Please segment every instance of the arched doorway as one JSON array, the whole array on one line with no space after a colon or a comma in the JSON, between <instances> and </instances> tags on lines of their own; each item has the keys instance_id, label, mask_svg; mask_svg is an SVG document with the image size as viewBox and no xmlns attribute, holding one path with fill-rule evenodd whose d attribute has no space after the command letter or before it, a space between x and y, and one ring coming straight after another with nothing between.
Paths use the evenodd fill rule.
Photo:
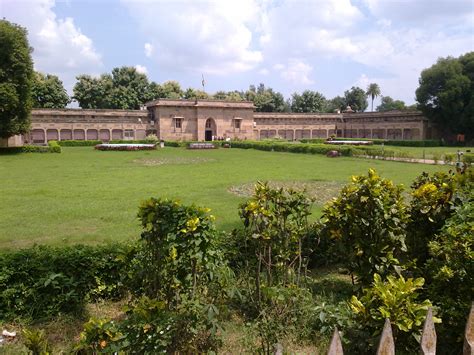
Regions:
<instances>
[{"instance_id":1,"label":"arched doorway","mask_svg":"<svg viewBox=\"0 0 474 355\"><path fill-rule=\"evenodd\" d=\"M214 119L210 118L209 117L206 121L205 126L205 141L212 141L214 136L218 135L217 134L217 128Z\"/></svg>"}]
</instances>

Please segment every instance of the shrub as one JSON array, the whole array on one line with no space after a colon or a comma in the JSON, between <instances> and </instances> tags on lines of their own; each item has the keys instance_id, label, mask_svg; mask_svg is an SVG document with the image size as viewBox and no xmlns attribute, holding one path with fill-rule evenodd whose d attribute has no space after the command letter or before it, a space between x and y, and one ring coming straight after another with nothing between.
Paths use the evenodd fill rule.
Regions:
<instances>
[{"instance_id":1,"label":"shrub","mask_svg":"<svg viewBox=\"0 0 474 355\"><path fill-rule=\"evenodd\" d=\"M158 137L157 138L156 134L150 134L146 136L145 141L148 143L156 144L157 143L160 141Z\"/></svg>"},{"instance_id":2,"label":"shrub","mask_svg":"<svg viewBox=\"0 0 474 355\"><path fill-rule=\"evenodd\" d=\"M86 354L115 353L123 349L125 345L123 342L125 337L120 331L117 325L112 321L105 319L98 319L92 318L84 324L84 329L80 336L80 340L75 349L78 354Z\"/></svg>"},{"instance_id":3,"label":"shrub","mask_svg":"<svg viewBox=\"0 0 474 355\"><path fill-rule=\"evenodd\" d=\"M150 150L154 150L156 149L156 145L135 145L129 144L131 145L121 144L100 144L96 146L95 147L96 150L105 151L129 151Z\"/></svg>"},{"instance_id":4,"label":"shrub","mask_svg":"<svg viewBox=\"0 0 474 355\"><path fill-rule=\"evenodd\" d=\"M51 318L61 313L81 313L86 300L100 298L118 298L124 295L125 289L123 282L127 273L127 260L134 251L133 246L117 245L89 246L77 245L73 247L57 247L37 246L27 249L2 253L0 257L0 269L2 273L0 279L0 319L7 320L17 318L37 319L46 318Z\"/></svg>"},{"instance_id":5,"label":"shrub","mask_svg":"<svg viewBox=\"0 0 474 355\"><path fill-rule=\"evenodd\" d=\"M146 263L142 272L143 287L146 294L151 297L157 297L166 301L170 310L179 304L181 295L186 294L197 296L199 292L205 290L218 273L216 269L224 266L216 246L217 235L214 224L214 217L208 214L209 209L183 205L177 201L151 198L143 202L140 206L138 216L144 229L141 235L144 246L143 250Z\"/></svg>"},{"instance_id":6,"label":"shrub","mask_svg":"<svg viewBox=\"0 0 474 355\"><path fill-rule=\"evenodd\" d=\"M61 153L61 147L56 140L52 140L48 142L49 151L52 153Z\"/></svg>"},{"instance_id":7,"label":"shrub","mask_svg":"<svg viewBox=\"0 0 474 355\"><path fill-rule=\"evenodd\" d=\"M31 351L32 355L46 355L51 353L51 347L47 339L43 330L36 329L32 329L24 328L22 332L23 343L28 350Z\"/></svg>"},{"instance_id":8,"label":"shrub","mask_svg":"<svg viewBox=\"0 0 474 355\"><path fill-rule=\"evenodd\" d=\"M428 294L430 298L439 308L444 323L437 329L441 352L446 353L460 353L462 348L462 337L466 320L469 313L474 292L474 235L473 231L474 219L474 205L473 190L470 190L470 198L461 205L457 206L452 216L448 219L439 233L429 244L429 249L431 257L427 262L426 273L429 279L428 288Z\"/></svg>"},{"instance_id":9,"label":"shrub","mask_svg":"<svg viewBox=\"0 0 474 355\"><path fill-rule=\"evenodd\" d=\"M372 287L363 290L363 295L360 299L353 295L350 302L351 308L354 313L354 323L355 329L352 330L356 339L351 339L352 345L364 353L371 352L366 350L376 346L377 338L382 332L385 319L390 318L394 339L397 345L397 351L404 350L410 353L416 353L417 343L414 338L420 339L422 326L431 303L430 300L418 301L418 297L425 280L421 278L414 279L410 278L406 279L401 276L396 277L388 275L385 283L378 274L374 274ZM439 318L434 318L434 322L440 322Z\"/></svg>"},{"instance_id":10,"label":"shrub","mask_svg":"<svg viewBox=\"0 0 474 355\"><path fill-rule=\"evenodd\" d=\"M370 169L367 176L352 176L352 183L344 187L338 197L324 207L323 212L321 233L323 237L333 240L340 255L344 255L343 262L352 274L361 285L369 285L373 274L378 273L385 276L393 271L393 267L399 264L397 257L405 250L405 228L408 218L401 194L402 190L401 186L396 186L389 180L379 177L374 170Z\"/></svg>"},{"instance_id":11,"label":"shrub","mask_svg":"<svg viewBox=\"0 0 474 355\"><path fill-rule=\"evenodd\" d=\"M288 189L272 189L267 183L257 182L254 194L251 199L239 206L239 214L244 223L245 231L245 242L248 247L248 259L257 259L252 262L255 278L257 306L261 299L260 286L264 284L268 287L278 285L299 285L304 274L308 253L302 249L303 245L303 239L307 236L308 224L307 218L310 214L312 202L303 193ZM265 282L260 280L261 271L265 273Z\"/></svg>"},{"instance_id":12,"label":"shrub","mask_svg":"<svg viewBox=\"0 0 474 355\"><path fill-rule=\"evenodd\" d=\"M217 350L221 343L217 335L218 325L217 318L218 312L216 306L203 304L197 299L192 300L184 298L178 307L171 312L168 308L166 302L144 296L136 300L133 305L129 307L126 319L120 324L120 328L124 335L127 344L124 348L125 352L133 354L180 353L205 353Z\"/></svg>"},{"instance_id":13,"label":"shrub","mask_svg":"<svg viewBox=\"0 0 474 355\"><path fill-rule=\"evenodd\" d=\"M448 218L452 215L454 206L456 202L456 192L457 188L455 175L451 173L438 172L432 175L423 172L412 184L411 200L409 207L410 220L407 226L407 242L408 251L407 258L416 262L418 266L422 267L428 258L428 244L443 225Z\"/></svg>"},{"instance_id":14,"label":"shrub","mask_svg":"<svg viewBox=\"0 0 474 355\"><path fill-rule=\"evenodd\" d=\"M472 165L474 164L474 154L470 153L464 153L463 157L462 158L463 162L467 164Z\"/></svg>"},{"instance_id":15,"label":"shrub","mask_svg":"<svg viewBox=\"0 0 474 355\"><path fill-rule=\"evenodd\" d=\"M66 147L85 146L94 146L103 142L99 140L61 140L63 141L58 141L58 144L61 146Z\"/></svg>"}]
</instances>

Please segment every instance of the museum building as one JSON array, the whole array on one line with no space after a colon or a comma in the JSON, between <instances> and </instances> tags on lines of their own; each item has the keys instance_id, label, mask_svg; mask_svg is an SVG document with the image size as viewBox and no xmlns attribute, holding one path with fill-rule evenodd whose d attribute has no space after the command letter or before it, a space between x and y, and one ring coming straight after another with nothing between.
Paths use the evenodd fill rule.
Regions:
<instances>
[{"instance_id":1,"label":"museum building","mask_svg":"<svg viewBox=\"0 0 474 355\"><path fill-rule=\"evenodd\" d=\"M146 103L146 109L140 110L41 109L33 109L31 116L31 132L23 137L24 141L30 143L45 143L50 140L143 140L148 134L156 134L160 139L172 141L209 141L220 139L258 140L278 137L289 140L332 137L395 139L407 140L436 139L438 135L431 123L418 111L368 112L356 113L349 110L339 113L270 113L256 112L252 102L244 101L239 102L216 100L180 100L160 99Z\"/></svg>"}]
</instances>

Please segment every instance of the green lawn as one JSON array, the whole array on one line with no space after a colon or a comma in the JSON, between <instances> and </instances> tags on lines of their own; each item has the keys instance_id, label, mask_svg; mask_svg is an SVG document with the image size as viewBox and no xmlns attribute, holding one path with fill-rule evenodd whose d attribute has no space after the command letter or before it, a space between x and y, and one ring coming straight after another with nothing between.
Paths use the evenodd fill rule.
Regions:
<instances>
[{"instance_id":1,"label":"green lawn","mask_svg":"<svg viewBox=\"0 0 474 355\"><path fill-rule=\"evenodd\" d=\"M391 150L408 152L413 158L428 159L433 159L433 155L438 155L439 159L442 160L445 153L455 154L459 150L465 152L469 150L474 153L474 147L413 147L391 146L386 146L386 148Z\"/></svg>"},{"instance_id":2,"label":"green lawn","mask_svg":"<svg viewBox=\"0 0 474 355\"><path fill-rule=\"evenodd\" d=\"M371 166L384 176L407 185L422 171L431 172L448 168L439 166L349 158L330 159L324 156L234 149L221 149L209 151L186 150L179 148L167 148L155 151L125 152L97 152L91 147L63 148L63 154L34 154L0 155L0 174L2 181L0 188L0 249L17 248L39 243L59 244L88 243L139 238L140 228L136 215L140 201L152 196L176 198L186 203L193 203L212 208L218 227L229 230L239 225L238 206L246 198L230 192L259 180L269 180L285 182L307 182L314 189L313 193L327 196L333 193L327 186L338 186L348 181L352 174L365 174ZM321 204L315 206L315 218L320 212Z\"/></svg>"}]
</instances>

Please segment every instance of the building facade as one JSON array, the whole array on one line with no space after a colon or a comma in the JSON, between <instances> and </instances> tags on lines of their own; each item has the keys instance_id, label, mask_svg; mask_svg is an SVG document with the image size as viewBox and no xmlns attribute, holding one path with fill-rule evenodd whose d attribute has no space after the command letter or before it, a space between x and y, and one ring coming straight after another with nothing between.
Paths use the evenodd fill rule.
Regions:
<instances>
[{"instance_id":1,"label":"building facade","mask_svg":"<svg viewBox=\"0 0 474 355\"><path fill-rule=\"evenodd\" d=\"M50 140L99 140L103 141L118 140L136 140L143 139L149 134L156 134L160 139L180 141L209 141L219 139L257 140L277 137L289 140L336 137L357 138L399 139L406 140L435 139L438 135L434 127L419 111L404 111L324 114L320 113L266 113L254 112L253 102L236 102L212 100L175 100L161 99L147 103L146 110L97 110L75 109L36 109L31 112L31 132L25 136L23 140L29 143L45 143Z\"/></svg>"}]
</instances>

